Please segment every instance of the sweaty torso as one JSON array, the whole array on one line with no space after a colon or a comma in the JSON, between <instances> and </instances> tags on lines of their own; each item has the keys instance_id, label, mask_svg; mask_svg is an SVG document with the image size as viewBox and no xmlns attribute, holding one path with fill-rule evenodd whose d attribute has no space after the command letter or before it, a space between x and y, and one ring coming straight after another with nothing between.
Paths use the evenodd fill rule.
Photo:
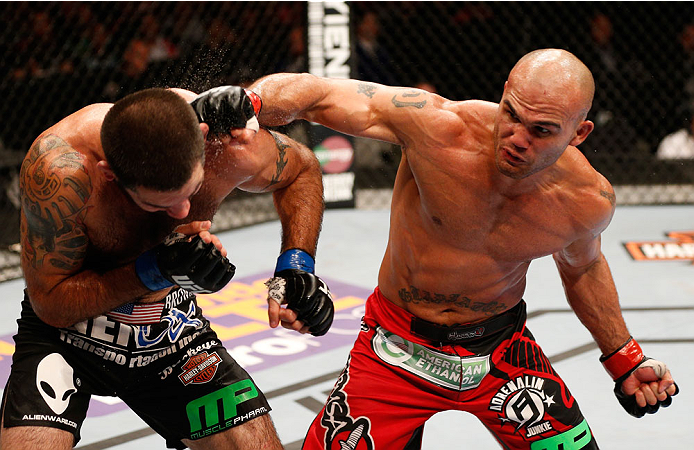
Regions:
<instances>
[{"instance_id":1,"label":"sweaty torso","mask_svg":"<svg viewBox=\"0 0 694 450\"><path fill-rule=\"evenodd\" d=\"M452 325L480 321L510 309L520 301L524 291L528 266L532 260L561 250L577 237L574 194L558 173L538 185L524 185L517 191L501 189L493 155L493 106L483 103L477 106L478 113L466 118L467 125L455 138L445 142L430 141L405 148L393 193L389 242L379 275L379 288L389 300L422 318L439 324ZM426 150L416 145L427 145Z\"/></svg>"}]
</instances>

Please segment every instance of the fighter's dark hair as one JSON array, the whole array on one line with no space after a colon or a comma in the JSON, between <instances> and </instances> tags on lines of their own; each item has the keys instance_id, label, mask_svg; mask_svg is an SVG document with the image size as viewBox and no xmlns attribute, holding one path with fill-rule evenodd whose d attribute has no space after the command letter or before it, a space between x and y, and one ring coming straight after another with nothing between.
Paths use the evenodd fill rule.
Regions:
<instances>
[{"instance_id":1,"label":"fighter's dark hair","mask_svg":"<svg viewBox=\"0 0 694 450\"><path fill-rule=\"evenodd\" d=\"M170 90L159 88L150 88L128 95L116 102L105 116L100 132L101 142L106 159L121 185L133 189L139 187L162 191L169 191L181 188L188 182L197 164L204 162L204 139L196 116L192 108L182 97Z\"/></svg>"}]
</instances>

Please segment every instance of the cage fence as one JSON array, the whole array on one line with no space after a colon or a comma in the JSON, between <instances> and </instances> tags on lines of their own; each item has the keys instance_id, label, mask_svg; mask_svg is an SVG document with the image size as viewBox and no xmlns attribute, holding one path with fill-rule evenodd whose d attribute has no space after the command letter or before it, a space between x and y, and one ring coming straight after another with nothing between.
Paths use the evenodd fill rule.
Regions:
<instances>
[{"instance_id":1,"label":"cage fence","mask_svg":"<svg viewBox=\"0 0 694 450\"><path fill-rule=\"evenodd\" d=\"M590 117L597 127L581 148L591 164L614 184L619 204L694 203L694 155L664 155L659 149L666 136L679 132L691 139L694 86L694 4L687 2L346 2L349 13L351 76L362 80L427 89L453 100L479 99L498 102L508 72L519 57L531 50L547 47L564 48L579 56L594 73L597 89ZM0 7L3 26L0 30L0 92L2 96L0 134L0 280L22 276L18 266L19 212L17 173L24 154L42 130L90 103L111 102L146 87L182 87L198 92L222 84L246 85L263 75L276 72L308 71L308 2L3 2ZM400 149L392 144L354 139L354 191L356 208L386 208L400 158ZM270 195L232 194L215 217L216 232L277 218ZM281 130L301 139L308 124L301 123Z\"/></svg>"}]
</instances>

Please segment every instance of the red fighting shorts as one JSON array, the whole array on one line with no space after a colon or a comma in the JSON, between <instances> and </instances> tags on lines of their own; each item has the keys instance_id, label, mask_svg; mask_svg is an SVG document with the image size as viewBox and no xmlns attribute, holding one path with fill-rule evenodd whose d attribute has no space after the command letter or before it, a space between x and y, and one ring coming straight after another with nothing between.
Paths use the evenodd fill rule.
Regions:
<instances>
[{"instance_id":1,"label":"red fighting shorts","mask_svg":"<svg viewBox=\"0 0 694 450\"><path fill-rule=\"evenodd\" d=\"M506 449L556 450L597 449L597 444L575 400L525 326L526 319L525 302L490 320L465 327L443 327L417 318L386 299L377 288L367 301L361 330L345 367L323 408L309 429L302 449L363 450L420 449L425 421L440 411L459 410L474 414ZM466 443L464 433L451 430L459 435L462 447L475 446L475 442Z\"/></svg>"}]
</instances>

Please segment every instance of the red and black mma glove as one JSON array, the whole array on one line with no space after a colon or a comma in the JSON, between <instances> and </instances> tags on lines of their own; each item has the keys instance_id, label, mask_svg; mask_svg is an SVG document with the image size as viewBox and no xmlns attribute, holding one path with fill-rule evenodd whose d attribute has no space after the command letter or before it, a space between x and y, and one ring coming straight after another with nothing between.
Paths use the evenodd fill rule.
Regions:
<instances>
[{"instance_id":1,"label":"red and black mma glove","mask_svg":"<svg viewBox=\"0 0 694 450\"><path fill-rule=\"evenodd\" d=\"M668 393L666 399L662 401L658 401L653 405L646 404L646 407L641 407L637 404L635 394L627 395L622 391L622 384L635 370L646 367L651 367L659 378L665 375L667 367L664 363L645 356L644 355L640 346L631 336L628 341L618 349L606 356L602 355L600 360L606 370L612 377L615 382L614 392L619 402L628 413L633 416L639 418L645 415L646 413L651 414L657 412L660 406L666 407L670 405L672 401L671 397ZM673 396L679 392L679 389L675 383L676 390Z\"/></svg>"},{"instance_id":2,"label":"red and black mma glove","mask_svg":"<svg viewBox=\"0 0 694 450\"><path fill-rule=\"evenodd\" d=\"M228 134L232 128L248 128L257 132L259 128L257 117L262 107L262 102L259 96L252 91L236 86L221 86L203 92L190 102L197 116L199 122L208 124L211 135Z\"/></svg>"},{"instance_id":3,"label":"red and black mma glove","mask_svg":"<svg viewBox=\"0 0 694 450\"><path fill-rule=\"evenodd\" d=\"M140 255L135 262L136 273L144 285L152 291L160 290L176 285L192 293L201 294L216 292L226 286L235 273L235 266L228 261L212 243L205 244L200 235L190 236L178 233L173 233L166 238L164 242Z\"/></svg>"},{"instance_id":4,"label":"red and black mma glove","mask_svg":"<svg viewBox=\"0 0 694 450\"><path fill-rule=\"evenodd\" d=\"M307 253L299 249L291 249L284 252L279 256L273 278L266 283L269 291L269 297L281 305L286 304L288 308L296 312L297 318L306 325L313 336L321 336L326 334L332 324L334 315L334 308L332 296L326 283L321 279L313 274L314 270L314 259Z\"/></svg>"}]
</instances>

